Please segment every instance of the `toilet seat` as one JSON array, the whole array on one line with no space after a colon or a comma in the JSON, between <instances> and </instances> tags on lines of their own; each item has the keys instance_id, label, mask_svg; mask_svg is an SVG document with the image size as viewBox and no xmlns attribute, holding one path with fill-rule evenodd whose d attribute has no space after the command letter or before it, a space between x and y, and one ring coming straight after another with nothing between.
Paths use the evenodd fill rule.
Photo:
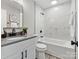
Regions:
<instances>
[{"instance_id":1,"label":"toilet seat","mask_svg":"<svg viewBox=\"0 0 79 59\"><path fill-rule=\"evenodd\" d=\"M38 51L44 51L48 48L47 47L45 44L39 43L36 45Z\"/></svg>"}]
</instances>

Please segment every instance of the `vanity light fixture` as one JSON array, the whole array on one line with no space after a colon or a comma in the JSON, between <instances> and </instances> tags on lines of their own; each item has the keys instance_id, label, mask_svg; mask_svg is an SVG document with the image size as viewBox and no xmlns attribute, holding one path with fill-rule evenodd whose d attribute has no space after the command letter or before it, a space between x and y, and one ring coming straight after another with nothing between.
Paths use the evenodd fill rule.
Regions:
<instances>
[{"instance_id":1,"label":"vanity light fixture","mask_svg":"<svg viewBox=\"0 0 79 59\"><path fill-rule=\"evenodd\" d=\"M58 3L58 1L56 0L54 0L50 2L52 3L50 4L54 5Z\"/></svg>"}]
</instances>

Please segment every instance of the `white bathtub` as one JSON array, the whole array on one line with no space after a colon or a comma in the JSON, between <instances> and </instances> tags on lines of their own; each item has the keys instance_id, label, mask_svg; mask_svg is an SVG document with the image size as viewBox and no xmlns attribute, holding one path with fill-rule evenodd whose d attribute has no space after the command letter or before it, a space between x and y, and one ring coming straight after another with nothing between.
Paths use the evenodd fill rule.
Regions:
<instances>
[{"instance_id":1,"label":"white bathtub","mask_svg":"<svg viewBox=\"0 0 79 59\"><path fill-rule=\"evenodd\" d=\"M62 59L74 59L74 55L75 57L74 52L75 54L74 50L74 46L71 46L71 45L70 41L66 41L57 39L49 38L43 37L45 38L41 38L40 37L39 42L47 45L47 49L46 53L48 53L52 55L56 56Z\"/></svg>"}]
</instances>

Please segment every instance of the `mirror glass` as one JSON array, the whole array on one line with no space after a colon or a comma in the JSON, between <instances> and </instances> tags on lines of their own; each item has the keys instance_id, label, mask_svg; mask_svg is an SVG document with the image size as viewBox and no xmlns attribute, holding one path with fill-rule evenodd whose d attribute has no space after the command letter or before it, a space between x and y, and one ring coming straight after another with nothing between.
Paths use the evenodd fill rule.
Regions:
<instances>
[{"instance_id":1,"label":"mirror glass","mask_svg":"<svg viewBox=\"0 0 79 59\"><path fill-rule=\"evenodd\" d=\"M23 0L2 0L1 3L1 33L3 33L3 28L7 27L11 28L9 27L22 27L23 26L22 24L23 20L22 22L23 18L22 15L23 17L23 4L22 6Z\"/></svg>"}]
</instances>

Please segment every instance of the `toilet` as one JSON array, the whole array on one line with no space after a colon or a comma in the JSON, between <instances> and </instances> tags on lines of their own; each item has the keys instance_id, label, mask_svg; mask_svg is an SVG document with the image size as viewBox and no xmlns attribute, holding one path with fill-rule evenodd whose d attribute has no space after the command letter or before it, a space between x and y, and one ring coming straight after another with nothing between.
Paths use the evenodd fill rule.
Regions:
<instances>
[{"instance_id":1,"label":"toilet","mask_svg":"<svg viewBox=\"0 0 79 59\"><path fill-rule=\"evenodd\" d=\"M36 45L36 58L39 59L45 59L45 51L47 50L47 46L45 44L39 43Z\"/></svg>"}]
</instances>

